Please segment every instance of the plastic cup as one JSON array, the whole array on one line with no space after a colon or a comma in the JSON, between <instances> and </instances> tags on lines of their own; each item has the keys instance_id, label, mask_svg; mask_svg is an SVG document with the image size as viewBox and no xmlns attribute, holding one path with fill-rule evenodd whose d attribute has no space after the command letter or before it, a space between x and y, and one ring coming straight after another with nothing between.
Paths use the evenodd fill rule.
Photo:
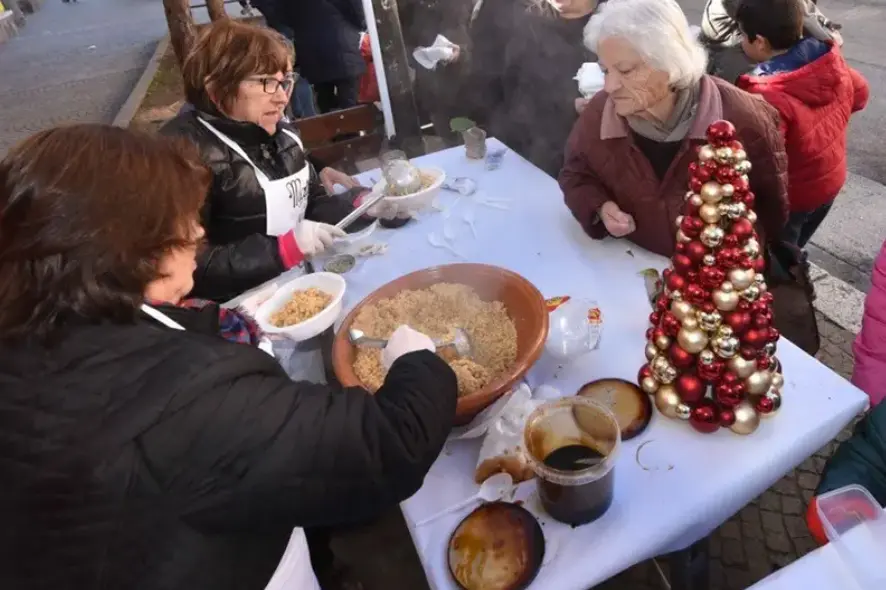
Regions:
<instances>
[{"instance_id":1,"label":"plastic cup","mask_svg":"<svg viewBox=\"0 0 886 590\"><path fill-rule=\"evenodd\" d=\"M612 503L614 488L614 467L621 441L620 429L616 418L608 408L588 398L570 397L541 404L527 419L524 431L524 446L529 464L537 476L538 490L542 505L547 513L558 521L575 526L589 523L601 517Z\"/></svg>"},{"instance_id":2,"label":"plastic cup","mask_svg":"<svg viewBox=\"0 0 886 590\"><path fill-rule=\"evenodd\" d=\"M466 150L466 154L469 159L481 160L485 158L486 154L486 132L482 129L477 127L473 127L463 132L463 139Z\"/></svg>"}]
</instances>

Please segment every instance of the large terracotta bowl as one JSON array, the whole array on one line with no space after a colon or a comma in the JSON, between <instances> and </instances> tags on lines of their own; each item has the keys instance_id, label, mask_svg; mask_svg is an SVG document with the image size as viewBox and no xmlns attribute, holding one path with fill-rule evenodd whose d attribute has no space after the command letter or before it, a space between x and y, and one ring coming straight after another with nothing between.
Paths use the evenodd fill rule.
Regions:
<instances>
[{"instance_id":1,"label":"large terracotta bowl","mask_svg":"<svg viewBox=\"0 0 886 590\"><path fill-rule=\"evenodd\" d=\"M401 277L377 289L357 305L344 320L335 336L332 352L333 368L337 378L343 386L363 386L353 370L355 348L350 342L347 335L348 329L363 307L394 296L404 290L416 290L426 288L438 283L456 283L466 285L474 289L481 299L488 301L497 300L503 302L516 327L517 337L517 359L510 371L481 390L459 398L456 413L456 425L467 424L480 412L512 388L538 359L541 353L549 331L549 317L543 296L534 285L516 273L494 266L479 264L454 264L425 269Z\"/></svg>"}]
</instances>

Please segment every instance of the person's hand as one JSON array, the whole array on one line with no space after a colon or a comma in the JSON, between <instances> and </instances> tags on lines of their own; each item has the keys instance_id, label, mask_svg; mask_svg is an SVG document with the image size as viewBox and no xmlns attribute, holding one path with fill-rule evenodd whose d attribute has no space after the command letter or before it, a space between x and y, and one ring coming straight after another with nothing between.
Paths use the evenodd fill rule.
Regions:
<instances>
[{"instance_id":1,"label":"person's hand","mask_svg":"<svg viewBox=\"0 0 886 590\"><path fill-rule=\"evenodd\" d=\"M461 50L460 46L456 45L452 47L453 53L449 58L444 61L448 64L458 62L460 58Z\"/></svg>"},{"instance_id":2,"label":"person's hand","mask_svg":"<svg viewBox=\"0 0 886 590\"><path fill-rule=\"evenodd\" d=\"M575 99L574 104L575 110L580 116L585 109L589 103L591 99L580 97Z\"/></svg>"},{"instance_id":3,"label":"person's hand","mask_svg":"<svg viewBox=\"0 0 886 590\"><path fill-rule=\"evenodd\" d=\"M387 199L382 199L373 205L366 211L366 215L376 218L390 220L396 218L407 218L411 216L410 211L402 210L394 203ZM354 203L355 208L367 199L373 198L377 194L374 190L368 190L357 199Z\"/></svg>"},{"instance_id":4,"label":"person's hand","mask_svg":"<svg viewBox=\"0 0 886 590\"><path fill-rule=\"evenodd\" d=\"M347 235L345 231L328 224L308 220L304 220L293 230L295 240L298 247L305 256L312 256L323 252L327 247L331 246L334 240Z\"/></svg>"},{"instance_id":5,"label":"person's hand","mask_svg":"<svg viewBox=\"0 0 886 590\"><path fill-rule=\"evenodd\" d=\"M435 352L436 348L432 340L428 336L405 325L400 325L394 332L388 340L388 344L382 352L382 363L385 368L389 369L397 359L406 354L417 351L424 350Z\"/></svg>"},{"instance_id":6,"label":"person's hand","mask_svg":"<svg viewBox=\"0 0 886 590\"><path fill-rule=\"evenodd\" d=\"M343 186L346 190L359 187L359 182L349 175L330 167L325 167L319 173L319 178L327 193L331 195L334 193L334 186L337 184Z\"/></svg>"},{"instance_id":7,"label":"person's hand","mask_svg":"<svg viewBox=\"0 0 886 590\"><path fill-rule=\"evenodd\" d=\"M599 211L599 215L607 230L612 236L617 238L625 236L635 231L636 227L632 216L622 211L614 201L608 201L603 204Z\"/></svg>"}]
</instances>

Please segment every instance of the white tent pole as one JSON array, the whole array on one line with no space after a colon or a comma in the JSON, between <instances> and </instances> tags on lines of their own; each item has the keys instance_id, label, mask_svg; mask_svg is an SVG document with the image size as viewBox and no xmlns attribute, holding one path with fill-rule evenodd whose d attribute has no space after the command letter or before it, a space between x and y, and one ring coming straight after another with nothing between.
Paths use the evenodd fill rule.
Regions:
<instances>
[{"instance_id":1,"label":"white tent pole","mask_svg":"<svg viewBox=\"0 0 886 590\"><path fill-rule=\"evenodd\" d=\"M384 65L373 6L372 0L363 0L364 13L367 26L367 32L370 38L372 58L375 69L375 73L379 89L386 135L389 138L393 137L396 133Z\"/></svg>"}]
</instances>

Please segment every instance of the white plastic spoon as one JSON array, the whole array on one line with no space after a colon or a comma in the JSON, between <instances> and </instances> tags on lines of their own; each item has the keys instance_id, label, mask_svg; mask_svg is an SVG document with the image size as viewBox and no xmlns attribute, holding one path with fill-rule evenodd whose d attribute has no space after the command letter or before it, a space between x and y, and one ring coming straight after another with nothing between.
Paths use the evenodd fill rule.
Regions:
<instances>
[{"instance_id":1,"label":"white plastic spoon","mask_svg":"<svg viewBox=\"0 0 886 590\"><path fill-rule=\"evenodd\" d=\"M500 500L510 491L513 486L513 480L510 474L504 473L498 473L485 480L476 494L462 501L416 523L416 527L427 524L449 514L460 510L479 500L483 502L491 502Z\"/></svg>"},{"instance_id":2,"label":"white plastic spoon","mask_svg":"<svg viewBox=\"0 0 886 590\"><path fill-rule=\"evenodd\" d=\"M475 213L473 208L466 210L463 216L464 221L469 227L475 239L479 238L477 232L475 225Z\"/></svg>"},{"instance_id":3,"label":"white plastic spoon","mask_svg":"<svg viewBox=\"0 0 886 590\"><path fill-rule=\"evenodd\" d=\"M461 254L445 241L445 239L433 233L428 235L428 240L431 245L438 248L442 248L448 250L454 255L459 258L464 258Z\"/></svg>"}]
</instances>

